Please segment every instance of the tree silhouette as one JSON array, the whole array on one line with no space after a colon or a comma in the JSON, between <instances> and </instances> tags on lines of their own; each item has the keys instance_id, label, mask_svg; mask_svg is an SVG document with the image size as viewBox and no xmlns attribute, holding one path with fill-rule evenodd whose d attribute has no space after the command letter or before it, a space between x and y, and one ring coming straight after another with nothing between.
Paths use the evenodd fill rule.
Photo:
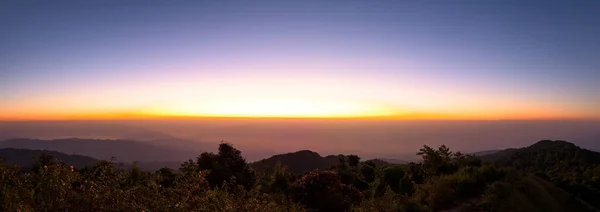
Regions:
<instances>
[{"instance_id":1,"label":"tree silhouette","mask_svg":"<svg viewBox=\"0 0 600 212\"><path fill-rule=\"evenodd\" d=\"M348 165L351 167L358 167L361 158L355 155L350 155L346 157L348 158L347 162L348 160Z\"/></svg>"},{"instance_id":2,"label":"tree silhouette","mask_svg":"<svg viewBox=\"0 0 600 212\"><path fill-rule=\"evenodd\" d=\"M231 180L235 180L240 185L249 190L256 182L256 176L253 170L248 165L242 156L240 151L236 149L231 145L227 143L220 143L218 154L203 152L197 159L197 163L198 171L203 171L208 170L211 172L207 174L206 178L212 188L220 186Z\"/></svg>"}]
</instances>

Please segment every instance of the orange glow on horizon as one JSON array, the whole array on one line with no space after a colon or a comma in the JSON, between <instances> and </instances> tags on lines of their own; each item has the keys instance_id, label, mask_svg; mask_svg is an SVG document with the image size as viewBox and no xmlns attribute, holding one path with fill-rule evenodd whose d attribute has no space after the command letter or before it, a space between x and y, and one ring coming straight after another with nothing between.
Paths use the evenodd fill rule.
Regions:
<instances>
[{"instance_id":1,"label":"orange glow on horizon","mask_svg":"<svg viewBox=\"0 0 600 212\"><path fill-rule=\"evenodd\" d=\"M200 101L192 99L180 99L176 101L166 101L162 104L124 108L90 108L74 106L66 107L48 107L41 109L30 107L22 107L0 114L0 121L54 120L127 120L162 119L166 120L177 119L326 119L389 120L537 120L560 119L594 119L589 117L579 116L564 110L543 110L531 107L509 110L500 110L492 108L471 108L457 111L452 108L418 109L413 107L400 108L393 105L378 104L354 101L314 98L284 98L265 97L261 98L225 98L208 101Z\"/></svg>"},{"instance_id":2,"label":"orange glow on horizon","mask_svg":"<svg viewBox=\"0 0 600 212\"><path fill-rule=\"evenodd\" d=\"M292 115L275 115L255 114L251 115L221 114L200 114L150 113L147 111L118 112L97 112L74 114L63 113L57 114L48 113L44 114L22 114L18 116L0 116L0 121L41 121L64 120L191 120L198 119L215 120L262 119L323 119L366 120L573 120L596 120L597 118L570 116L552 116L548 114L506 114L502 115L494 114L453 114L431 113L409 113L401 114L397 113L383 114L358 114L318 115L314 114Z\"/></svg>"}]
</instances>

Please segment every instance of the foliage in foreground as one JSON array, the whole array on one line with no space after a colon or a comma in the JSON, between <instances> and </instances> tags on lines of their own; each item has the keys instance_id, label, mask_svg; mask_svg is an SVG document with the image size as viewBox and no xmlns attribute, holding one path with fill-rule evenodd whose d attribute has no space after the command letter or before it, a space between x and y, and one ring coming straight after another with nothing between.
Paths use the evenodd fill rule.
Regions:
<instances>
[{"instance_id":1,"label":"foliage in foreground","mask_svg":"<svg viewBox=\"0 0 600 212\"><path fill-rule=\"evenodd\" d=\"M547 185L535 177L505 169L499 169L491 165L485 165L476 157L451 152L448 147L442 146L436 149L426 146L417 153L423 157L422 163L411 163L395 166L379 167L372 163L361 163L359 157L353 155L340 158L339 164L328 170L315 170L299 175L289 173L279 164L270 173L256 173L248 164L237 149L226 143L221 143L218 153L202 153L197 159L184 162L178 171L165 168L152 173L142 171L137 166L125 171L116 168L113 163L105 161L95 165L78 169L46 156L40 157L31 172L25 172L18 167L0 164L0 211L262 211L439 211L451 209L455 211L503 211L521 208L530 211L544 211L550 201L559 208L568 205L580 212L589 209L558 188ZM506 195L528 198L535 196L531 191L549 194L541 198L524 202L514 198L506 200L501 199ZM517 181L517 186L509 186Z\"/></svg>"}]
</instances>

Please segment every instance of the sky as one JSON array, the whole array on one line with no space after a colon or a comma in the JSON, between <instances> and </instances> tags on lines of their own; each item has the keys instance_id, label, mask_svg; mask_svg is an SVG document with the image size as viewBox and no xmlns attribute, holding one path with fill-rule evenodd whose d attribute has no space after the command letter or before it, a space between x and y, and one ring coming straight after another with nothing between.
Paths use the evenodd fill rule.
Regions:
<instances>
[{"instance_id":1,"label":"sky","mask_svg":"<svg viewBox=\"0 0 600 212\"><path fill-rule=\"evenodd\" d=\"M303 117L321 118L362 117L413 119L600 119L600 1L594 1L362 1L112 1L27 1L1 1L0 9L0 120L75 119L103 119L161 117Z\"/></svg>"}]
</instances>

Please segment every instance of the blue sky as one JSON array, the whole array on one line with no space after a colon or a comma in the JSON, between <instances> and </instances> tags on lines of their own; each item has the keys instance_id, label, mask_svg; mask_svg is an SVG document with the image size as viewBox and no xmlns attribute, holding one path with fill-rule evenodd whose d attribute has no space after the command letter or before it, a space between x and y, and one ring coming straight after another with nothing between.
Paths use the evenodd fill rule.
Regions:
<instances>
[{"instance_id":1,"label":"blue sky","mask_svg":"<svg viewBox=\"0 0 600 212\"><path fill-rule=\"evenodd\" d=\"M332 101L331 105L362 105L353 108L390 113L411 113L452 114L473 117L518 117L540 111L539 117L600 117L598 92L600 88L600 3L596 1L363 1L212 1L185 2L146 1L14 1L0 3L0 64L0 108L13 114L11 118L45 116L56 114L140 111L155 113L167 111L172 115L208 115L206 108L221 107L233 108L225 104L250 104L248 99L261 99L271 103L292 97L309 105L327 99ZM281 115L294 115L294 111L282 110ZM189 105L184 111L179 105Z\"/></svg>"}]
</instances>

